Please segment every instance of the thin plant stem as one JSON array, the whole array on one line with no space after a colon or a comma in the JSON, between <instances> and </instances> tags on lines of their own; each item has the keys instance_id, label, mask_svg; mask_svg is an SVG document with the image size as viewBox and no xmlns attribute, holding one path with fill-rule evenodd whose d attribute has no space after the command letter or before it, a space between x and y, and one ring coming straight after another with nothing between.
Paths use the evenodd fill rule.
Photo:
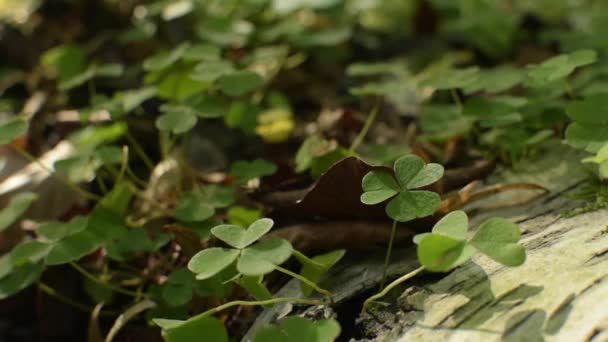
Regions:
<instances>
[{"instance_id":1,"label":"thin plant stem","mask_svg":"<svg viewBox=\"0 0 608 342\"><path fill-rule=\"evenodd\" d=\"M122 288L111 284L100 279L87 271L75 262L70 262L70 265L77 271L85 277L90 280L94 282L115 292L130 296L137 298L143 296L139 293Z\"/></svg>"},{"instance_id":2,"label":"thin plant stem","mask_svg":"<svg viewBox=\"0 0 608 342\"><path fill-rule=\"evenodd\" d=\"M420 267L408 273L397 279L391 283L385 288L380 292L370 297L363 303L362 312L365 312L368 306L373 302L383 297L387 294L393 289L404 282L414 277L420 273L425 270L424 266L420 266Z\"/></svg>"},{"instance_id":3,"label":"thin plant stem","mask_svg":"<svg viewBox=\"0 0 608 342\"><path fill-rule=\"evenodd\" d=\"M144 163L149 169L151 172L154 168L154 164L151 159L145 152L144 150L134 137L129 133L127 133L126 136L127 139L132 146L137 155L141 158Z\"/></svg>"},{"instance_id":4,"label":"thin plant stem","mask_svg":"<svg viewBox=\"0 0 608 342\"><path fill-rule=\"evenodd\" d=\"M68 187L81 195L85 198L97 201L101 199L101 197L95 194L89 192L81 188L72 182L62 176L56 172L51 168L43 163L37 158L22 148L17 146L13 146L14 149L25 158L31 162L36 164L46 171L51 175Z\"/></svg>"},{"instance_id":5,"label":"thin plant stem","mask_svg":"<svg viewBox=\"0 0 608 342\"><path fill-rule=\"evenodd\" d=\"M279 303L289 302L293 303L313 305L328 305L329 303L320 301L303 298L291 297L280 297L266 300L256 301L245 301L241 300L233 301L217 306L189 319L194 320L202 319L209 316L235 306L262 306L271 305Z\"/></svg>"},{"instance_id":6,"label":"thin plant stem","mask_svg":"<svg viewBox=\"0 0 608 342\"><path fill-rule=\"evenodd\" d=\"M350 152L355 152L362 142L369 131L371 127L377 116L381 102L379 98L375 104L368 116L365 122L363 127L357 136L353 141L349 149Z\"/></svg>"},{"instance_id":7,"label":"thin plant stem","mask_svg":"<svg viewBox=\"0 0 608 342\"><path fill-rule=\"evenodd\" d=\"M316 284L308 279L300 275L289 270L279 266L275 266L275 269L280 272L281 272L301 281L303 283L309 286L315 290L316 291L329 297L331 302L333 302L332 295L333 294L329 291L320 287Z\"/></svg>"},{"instance_id":8,"label":"thin plant stem","mask_svg":"<svg viewBox=\"0 0 608 342\"><path fill-rule=\"evenodd\" d=\"M380 289L384 288L384 284L386 279L388 268L391 258L394 240L395 239L397 222L396 220L393 220L393 225L392 223L391 231L388 248L386 254L384 263L383 272L380 284Z\"/></svg>"},{"instance_id":9,"label":"thin plant stem","mask_svg":"<svg viewBox=\"0 0 608 342\"><path fill-rule=\"evenodd\" d=\"M456 90L457 89L452 88L451 90L450 88L450 93L455 104L458 106L459 110L462 110L463 107L462 102Z\"/></svg>"},{"instance_id":10,"label":"thin plant stem","mask_svg":"<svg viewBox=\"0 0 608 342\"><path fill-rule=\"evenodd\" d=\"M39 281L37 285L40 290L47 295L52 297L83 312L90 313L95 309L84 304L78 302L58 292L54 289L44 283ZM110 311L104 310L99 313L104 316L114 316L118 315L118 313Z\"/></svg>"}]
</instances>

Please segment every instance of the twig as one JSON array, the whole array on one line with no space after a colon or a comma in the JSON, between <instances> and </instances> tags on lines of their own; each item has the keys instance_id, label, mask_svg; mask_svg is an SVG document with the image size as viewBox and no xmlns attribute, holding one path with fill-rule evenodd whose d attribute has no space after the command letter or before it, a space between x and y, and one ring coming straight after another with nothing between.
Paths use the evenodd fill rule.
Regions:
<instances>
[{"instance_id":1,"label":"twig","mask_svg":"<svg viewBox=\"0 0 608 342\"><path fill-rule=\"evenodd\" d=\"M374 301L383 297L387 294L394 288L404 282L412 278L420 273L426 269L422 266L408 273L397 279L391 283L385 288L380 292L370 297L363 303L362 312L365 312L368 306Z\"/></svg>"}]
</instances>

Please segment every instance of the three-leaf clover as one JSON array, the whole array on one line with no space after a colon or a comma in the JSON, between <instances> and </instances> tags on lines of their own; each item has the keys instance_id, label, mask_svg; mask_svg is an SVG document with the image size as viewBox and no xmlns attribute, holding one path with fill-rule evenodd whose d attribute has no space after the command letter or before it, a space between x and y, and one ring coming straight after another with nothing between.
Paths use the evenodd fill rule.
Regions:
<instances>
[{"instance_id":1,"label":"three-leaf clover","mask_svg":"<svg viewBox=\"0 0 608 342\"><path fill-rule=\"evenodd\" d=\"M425 269L434 272L446 272L466 262L477 251L506 266L520 266L525 260L526 256L524 247L518 243L521 235L518 225L502 218L491 218L482 223L472 239L467 242L468 219L464 211L454 211L444 217L436 223L431 233L425 233L415 236L414 241L418 246L417 251L419 260Z\"/></svg>"},{"instance_id":2,"label":"three-leaf clover","mask_svg":"<svg viewBox=\"0 0 608 342\"><path fill-rule=\"evenodd\" d=\"M441 200L438 194L429 191L413 190L432 184L442 177L444 169L440 164L430 163L425 165L424 161L416 155L407 155L398 159L394 165L395 178L388 171L378 170L372 171L363 178L362 185L364 192L361 197L362 204L374 205L391 199L386 207L386 212L388 216L397 221L404 222L431 215L441 206Z\"/></svg>"},{"instance_id":3,"label":"three-leaf clover","mask_svg":"<svg viewBox=\"0 0 608 342\"><path fill-rule=\"evenodd\" d=\"M246 229L240 226L224 224L212 228L211 233L217 238L228 244L231 248L214 247L205 249L193 256L188 264L188 268L195 274L198 280L210 278L237 261L237 270L242 274L248 276L257 276L266 274L273 271L275 267L283 263L292 255L293 249L290 243L286 240L275 238L265 240L255 243L271 229L274 223L271 219L263 218L254 222Z\"/></svg>"}]
</instances>

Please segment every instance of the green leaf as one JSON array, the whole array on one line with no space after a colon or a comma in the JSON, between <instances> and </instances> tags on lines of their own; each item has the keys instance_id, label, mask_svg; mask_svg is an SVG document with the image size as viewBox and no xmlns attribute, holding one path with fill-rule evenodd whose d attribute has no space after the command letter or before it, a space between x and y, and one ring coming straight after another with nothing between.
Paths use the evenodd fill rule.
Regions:
<instances>
[{"instance_id":1,"label":"green leaf","mask_svg":"<svg viewBox=\"0 0 608 342\"><path fill-rule=\"evenodd\" d=\"M67 222L48 222L40 225L36 231L38 235L50 241L57 241L62 239L68 236L75 234L84 230L87 226L87 217L78 216Z\"/></svg>"},{"instance_id":2,"label":"green leaf","mask_svg":"<svg viewBox=\"0 0 608 342\"><path fill-rule=\"evenodd\" d=\"M408 189L408 185L424 168L425 164L423 160L416 155L410 154L400 158L396 160L394 165L395 175L400 185L401 189Z\"/></svg>"},{"instance_id":3,"label":"green leaf","mask_svg":"<svg viewBox=\"0 0 608 342\"><path fill-rule=\"evenodd\" d=\"M17 117L0 123L0 145L4 145L12 143L16 139L26 134L28 129L28 123L25 119L20 117Z\"/></svg>"},{"instance_id":4,"label":"green leaf","mask_svg":"<svg viewBox=\"0 0 608 342\"><path fill-rule=\"evenodd\" d=\"M564 54L553 57L540 64L528 66L528 75L531 80L531 85L536 87L546 85L551 82L568 77L577 67L579 67L594 63L597 59L597 53L592 50L581 50L568 54Z\"/></svg>"},{"instance_id":5,"label":"green leaf","mask_svg":"<svg viewBox=\"0 0 608 342\"><path fill-rule=\"evenodd\" d=\"M294 255L303 266L300 272L300 275L314 283L318 283L324 274L336 264L345 254L345 250L338 250L316 256L309 261L300 257L301 253L294 253ZM300 284L302 289L303 294L307 295L307 296L313 293L314 289L308 285L301 282Z\"/></svg>"},{"instance_id":6,"label":"green leaf","mask_svg":"<svg viewBox=\"0 0 608 342\"><path fill-rule=\"evenodd\" d=\"M426 191L408 191L400 193L387 204L386 211L387 215L393 219L400 222L406 222L416 218L420 218L432 215L441 205L441 199L437 193Z\"/></svg>"},{"instance_id":7,"label":"green leaf","mask_svg":"<svg viewBox=\"0 0 608 342\"><path fill-rule=\"evenodd\" d=\"M24 193L19 193L13 196L8 204L5 208L0 211L0 232L4 231L17 221L18 218L22 216L34 201L38 199L39 196L33 193L27 192L22 192Z\"/></svg>"},{"instance_id":8,"label":"green leaf","mask_svg":"<svg viewBox=\"0 0 608 342\"><path fill-rule=\"evenodd\" d=\"M469 94L481 91L485 91L491 93L499 93L510 89L523 81L524 75L520 69L514 67L506 66L504 67L500 67L490 70L484 70L479 73L476 81L470 84L463 89L466 94Z\"/></svg>"},{"instance_id":9,"label":"green leaf","mask_svg":"<svg viewBox=\"0 0 608 342\"><path fill-rule=\"evenodd\" d=\"M237 258L240 252L234 249L221 248L217 247L211 247L203 250L194 255L190 260L188 264L188 269L196 274L196 279L202 280L210 278L217 274L232 264Z\"/></svg>"},{"instance_id":10,"label":"green leaf","mask_svg":"<svg viewBox=\"0 0 608 342\"><path fill-rule=\"evenodd\" d=\"M341 330L339 324L334 320L327 320L311 321L301 317L291 316L281 320L279 325L270 325L261 327L255 334L254 342L275 342L279 341L300 342L331 342L336 340L340 334Z\"/></svg>"},{"instance_id":11,"label":"green leaf","mask_svg":"<svg viewBox=\"0 0 608 342\"><path fill-rule=\"evenodd\" d=\"M41 275L44 269L44 265L42 263L34 264L29 264L29 263L12 270L10 274L0 279L0 299L4 299L11 296L33 284Z\"/></svg>"},{"instance_id":12,"label":"green leaf","mask_svg":"<svg viewBox=\"0 0 608 342\"><path fill-rule=\"evenodd\" d=\"M272 272L275 268L275 266L279 265L286 261L291 256L293 249L290 243L285 240L276 238L272 238L258 242L252 246L248 247L243 250L242 254L237 263L237 270L244 275L253 276L263 275Z\"/></svg>"},{"instance_id":13,"label":"green leaf","mask_svg":"<svg viewBox=\"0 0 608 342\"><path fill-rule=\"evenodd\" d=\"M451 270L464 262L472 255L471 250L466 248L466 242L460 240L456 240L446 236L432 233L425 236L418 242L417 251L418 258L422 265L428 270L432 272L446 272Z\"/></svg>"},{"instance_id":14,"label":"green leaf","mask_svg":"<svg viewBox=\"0 0 608 342\"><path fill-rule=\"evenodd\" d=\"M317 135L311 135L305 140L301 146L296 154L295 158L296 168L296 172L299 173L303 172L311 167L314 158L320 156L332 150L332 143L324 139Z\"/></svg>"},{"instance_id":15,"label":"green leaf","mask_svg":"<svg viewBox=\"0 0 608 342\"><path fill-rule=\"evenodd\" d=\"M71 45L61 45L46 51L41 58L41 64L50 69L57 77L59 81L64 81L73 77L85 70L86 66L86 56L82 49L77 46Z\"/></svg>"},{"instance_id":16,"label":"green leaf","mask_svg":"<svg viewBox=\"0 0 608 342\"><path fill-rule=\"evenodd\" d=\"M274 174L277 170L276 165L272 163L265 160L259 159L251 161L238 161L233 164L231 168L231 175L236 176L235 182L238 184L245 184L250 180Z\"/></svg>"},{"instance_id":17,"label":"green leaf","mask_svg":"<svg viewBox=\"0 0 608 342\"><path fill-rule=\"evenodd\" d=\"M491 218L481 224L479 229L471 241L471 244L478 250L494 260L506 266L519 266L525 261L526 257L525 249L519 242L521 234L518 225L508 220L501 218Z\"/></svg>"},{"instance_id":18,"label":"green leaf","mask_svg":"<svg viewBox=\"0 0 608 342\"><path fill-rule=\"evenodd\" d=\"M179 199L175 211L175 217L181 221L192 222L202 222L212 217L215 213L214 207L209 203L196 191L190 191L192 192L183 193Z\"/></svg>"},{"instance_id":19,"label":"green leaf","mask_svg":"<svg viewBox=\"0 0 608 342\"><path fill-rule=\"evenodd\" d=\"M53 247L51 244L35 240L24 242L14 247L10 254L10 258L14 266L18 267L24 264L29 263L35 264L44 259Z\"/></svg>"},{"instance_id":20,"label":"green leaf","mask_svg":"<svg viewBox=\"0 0 608 342\"><path fill-rule=\"evenodd\" d=\"M467 238L468 224L468 217L464 211L453 211L445 216L440 220L436 223L432 230L432 233L441 235L449 237L455 240L463 241Z\"/></svg>"},{"instance_id":21,"label":"green leaf","mask_svg":"<svg viewBox=\"0 0 608 342\"><path fill-rule=\"evenodd\" d=\"M176 63L186 52L190 46L187 44L183 44L168 52L160 52L153 56L148 58L144 61L143 66L144 70L149 71L156 71L165 69Z\"/></svg>"},{"instance_id":22,"label":"green leaf","mask_svg":"<svg viewBox=\"0 0 608 342\"><path fill-rule=\"evenodd\" d=\"M260 210L253 209L249 209L244 207L238 206L233 206L228 209L227 215L229 223L234 225L241 226L249 226L255 221L261 218L262 214Z\"/></svg>"},{"instance_id":23,"label":"green leaf","mask_svg":"<svg viewBox=\"0 0 608 342\"><path fill-rule=\"evenodd\" d=\"M101 246L103 239L92 233L86 231L82 231L73 235L71 235L57 242L47 256L45 263L48 265L58 265L67 263L78 260L83 257L91 253Z\"/></svg>"},{"instance_id":24,"label":"green leaf","mask_svg":"<svg viewBox=\"0 0 608 342\"><path fill-rule=\"evenodd\" d=\"M576 122L569 125L565 133L566 142L573 147L580 148L592 153L597 153L604 145L608 140L608 130L604 127L583 125Z\"/></svg>"},{"instance_id":25,"label":"green leaf","mask_svg":"<svg viewBox=\"0 0 608 342\"><path fill-rule=\"evenodd\" d=\"M430 86L438 90L454 89L459 88L465 88L470 86L476 82L479 76L479 68L475 67L471 67L463 69L450 69L424 82L425 85Z\"/></svg>"},{"instance_id":26,"label":"green leaf","mask_svg":"<svg viewBox=\"0 0 608 342\"><path fill-rule=\"evenodd\" d=\"M127 181L121 181L116 183L110 192L103 197L98 204L98 206L110 211L121 216L126 215L130 204L134 194L132 188L132 184Z\"/></svg>"},{"instance_id":27,"label":"green leaf","mask_svg":"<svg viewBox=\"0 0 608 342\"><path fill-rule=\"evenodd\" d=\"M229 341L227 333L223 323L219 320L210 316L199 318L194 318L186 321L182 321L161 319L154 319L154 323L161 327L163 337L166 342L200 342L202 338L207 341L220 342L227 342Z\"/></svg>"},{"instance_id":28,"label":"green leaf","mask_svg":"<svg viewBox=\"0 0 608 342\"><path fill-rule=\"evenodd\" d=\"M180 112L171 112L161 115L156 121L156 126L159 130L164 131L171 132L178 135L185 133L191 130L196 124L198 120L196 116L192 114L188 113Z\"/></svg>"},{"instance_id":29,"label":"green leaf","mask_svg":"<svg viewBox=\"0 0 608 342\"><path fill-rule=\"evenodd\" d=\"M340 161L355 154L351 151L342 147L338 147L333 150L327 153L317 157L313 158L311 166L311 174L313 178L317 179L335 164Z\"/></svg>"},{"instance_id":30,"label":"green leaf","mask_svg":"<svg viewBox=\"0 0 608 342\"><path fill-rule=\"evenodd\" d=\"M595 94L587 97L583 100L575 101L571 101L566 107L566 112L569 117L576 122L582 125L589 126L587 125L607 126L602 129L608 129L608 94Z\"/></svg>"},{"instance_id":31,"label":"green leaf","mask_svg":"<svg viewBox=\"0 0 608 342\"><path fill-rule=\"evenodd\" d=\"M193 296L195 279L193 274L186 268L181 268L172 272L171 272L165 284L163 284L162 297L170 306L180 306L189 303Z\"/></svg>"},{"instance_id":32,"label":"green leaf","mask_svg":"<svg viewBox=\"0 0 608 342\"><path fill-rule=\"evenodd\" d=\"M231 246L238 249L242 249L250 245L261 238L269 231L270 231L274 223L271 219L263 218L252 223L247 229L234 225L221 225L214 227L211 231L214 236L230 245Z\"/></svg>"},{"instance_id":33,"label":"green leaf","mask_svg":"<svg viewBox=\"0 0 608 342\"><path fill-rule=\"evenodd\" d=\"M472 117L479 121L482 127L497 127L514 124L522 121L522 115L516 107L502 101L492 100L481 98L474 98L466 102L463 109L463 114L466 116Z\"/></svg>"},{"instance_id":34,"label":"green leaf","mask_svg":"<svg viewBox=\"0 0 608 342\"><path fill-rule=\"evenodd\" d=\"M399 186L393 176L389 173L385 171L372 171L365 175L362 181L362 187L364 192L361 196L361 202L368 205L372 205L380 203L396 195L400 190Z\"/></svg>"},{"instance_id":35,"label":"green leaf","mask_svg":"<svg viewBox=\"0 0 608 342\"><path fill-rule=\"evenodd\" d=\"M264 79L260 75L255 72L249 71L239 71L220 77L217 82L220 89L229 96L241 96L256 90L264 84Z\"/></svg>"},{"instance_id":36,"label":"green leaf","mask_svg":"<svg viewBox=\"0 0 608 342\"><path fill-rule=\"evenodd\" d=\"M434 163L426 164L423 169L412 179L407 183L407 189L413 189L423 187L431 184L436 182L442 177L444 173L444 169L442 165Z\"/></svg>"},{"instance_id":37,"label":"green leaf","mask_svg":"<svg viewBox=\"0 0 608 342\"><path fill-rule=\"evenodd\" d=\"M195 80L209 83L214 82L221 77L233 74L237 72L232 63L228 61L224 60L220 60L216 61L208 61L198 64L194 69L190 77Z\"/></svg>"},{"instance_id":38,"label":"green leaf","mask_svg":"<svg viewBox=\"0 0 608 342\"><path fill-rule=\"evenodd\" d=\"M217 61L221 59L221 49L215 45L205 44L199 44L197 45L191 46L185 51L183 55L183 59L187 61Z\"/></svg>"},{"instance_id":39,"label":"green leaf","mask_svg":"<svg viewBox=\"0 0 608 342\"><path fill-rule=\"evenodd\" d=\"M239 285L245 289L246 289L248 293L252 295L256 300L260 301L264 300L268 300L272 298L272 294L262 282L264 276L242 276L239 280Z\"/></svg>"}]
</instances>

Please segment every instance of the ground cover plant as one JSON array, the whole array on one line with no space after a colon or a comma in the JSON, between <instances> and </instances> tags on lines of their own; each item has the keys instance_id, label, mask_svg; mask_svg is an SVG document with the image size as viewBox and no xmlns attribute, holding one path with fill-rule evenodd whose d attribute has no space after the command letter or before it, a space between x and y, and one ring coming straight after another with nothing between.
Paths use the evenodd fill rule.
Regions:
<instances>
[{"instance_id":1,"label":"ground cover plant","mask_svg":"<svg viewBox=\"0 0 608 342\"><path fill-rule=\"evenodd\" d=\"M576 198L587 202L568 216L608 206L608 86L605 34L608 4L594 0L556 1L424 0L398 2L386 0L182 0L74 1L0 0L0 267L0 327L0 340L170 341L224 341L241 339L259 312L281 302L303 306L335 306L334 294L322 285L329 272L347 256L379 249L385 251L384 275L375 292L353 301L362 312L380 304L381 298L421 273L446 273L469 261L476 251L505 266L516 267L526 262L518 225L506 218L492 217L471 228L463 206L503 191L545 191L541 186L526 183L478 185L497 168L518 170L542 147L566 144L586 155L580 159L589 172L588 182ZM340 331L341 317L318 320L291 315L252 333L254 341L330 341L355 337L353 331ZM416 248L420 268L397 279L386 279L395 248ZM284 297L276 293L291 279L300 283L301 297Z\"/></svg>"}]
</instances>

